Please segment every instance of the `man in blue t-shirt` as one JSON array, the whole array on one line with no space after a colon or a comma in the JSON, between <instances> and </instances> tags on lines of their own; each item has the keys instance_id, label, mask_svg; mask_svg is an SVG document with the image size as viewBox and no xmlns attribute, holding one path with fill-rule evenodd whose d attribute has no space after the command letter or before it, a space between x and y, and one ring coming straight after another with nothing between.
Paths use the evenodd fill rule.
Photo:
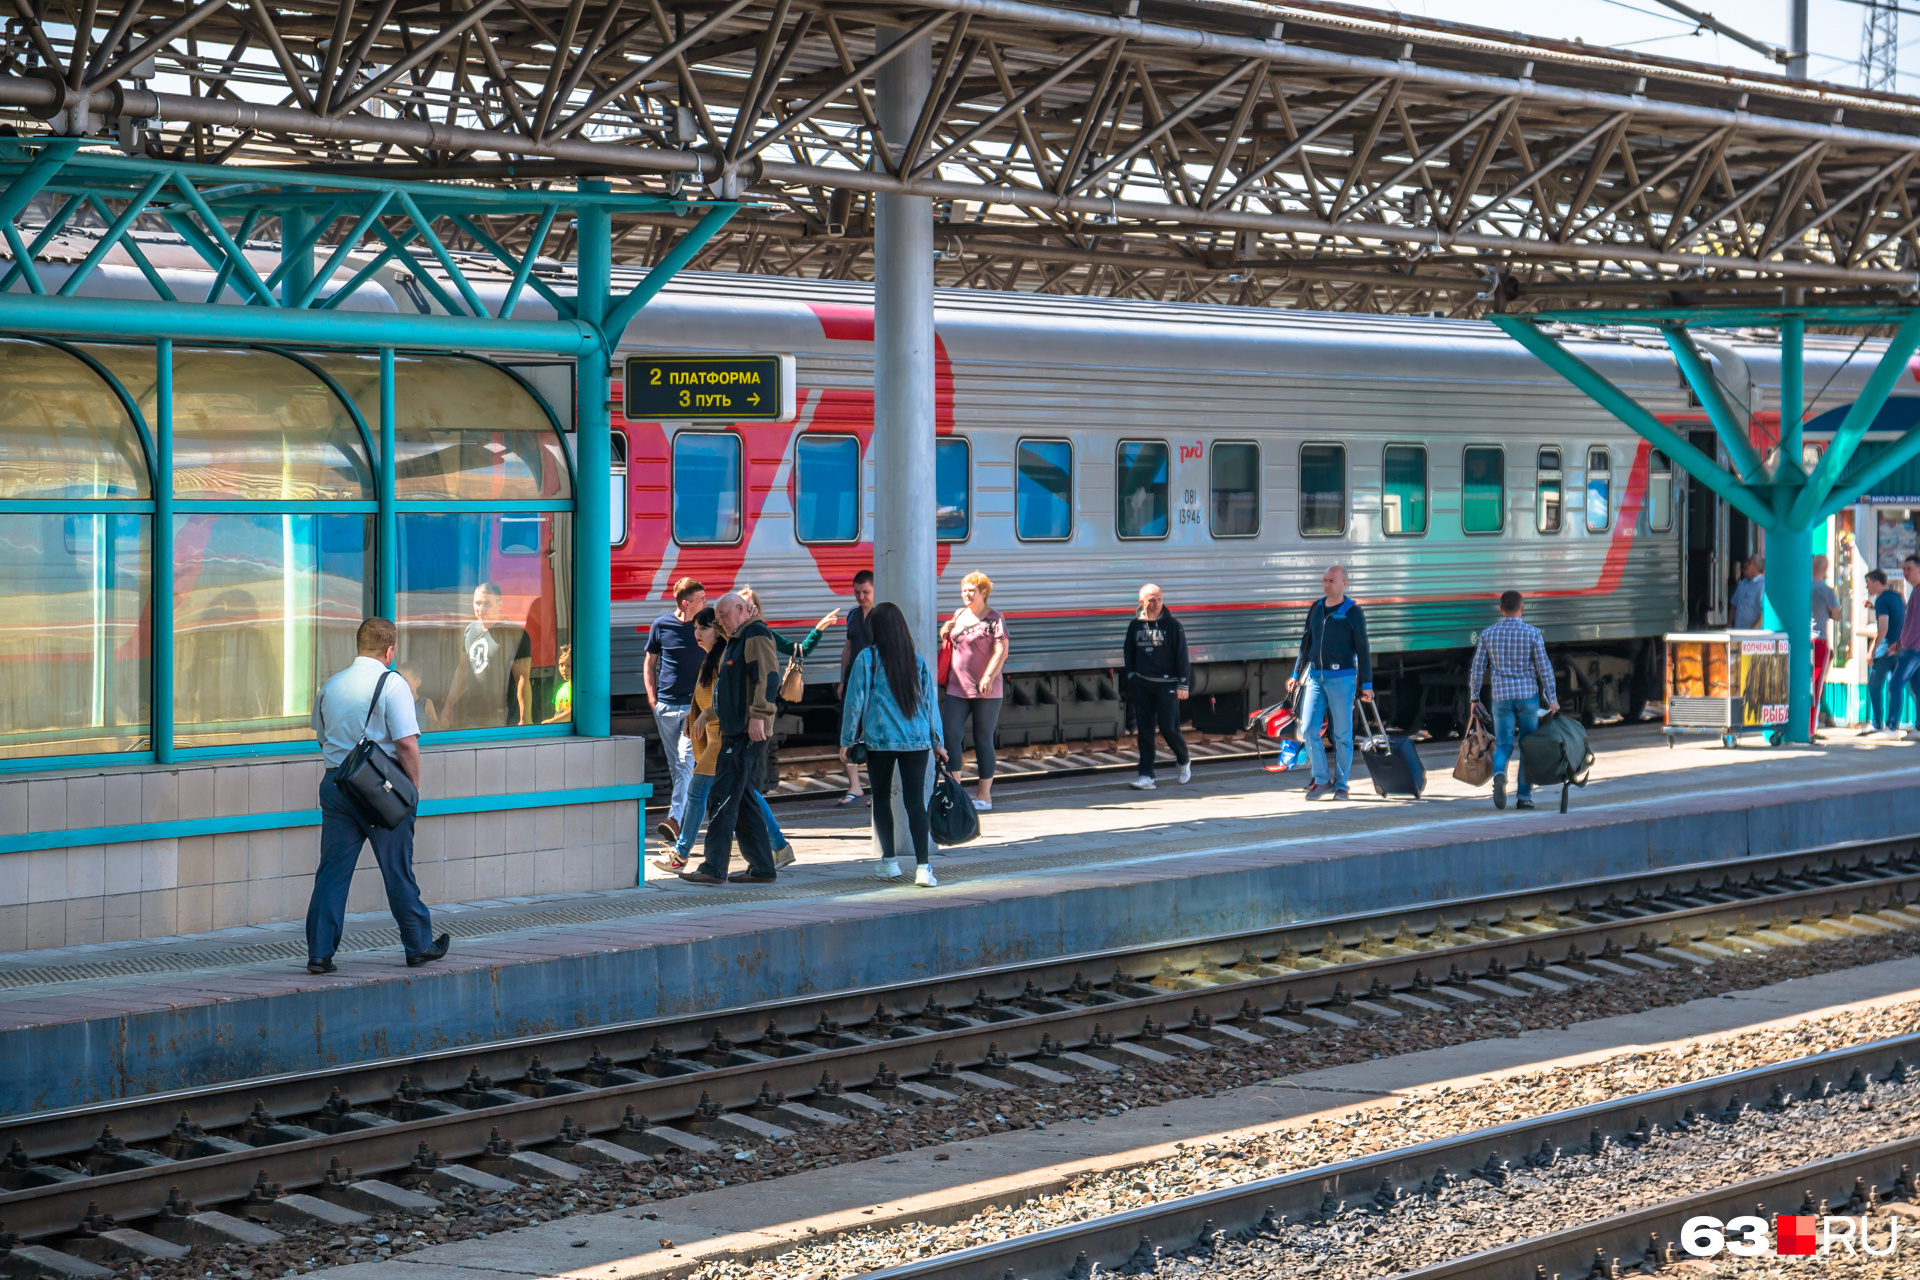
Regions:
<instances>
[{"instance_id":1,"label":"man in blue t-shirt","mask_svg":"<svg viewBox=\"0 0 1920 1280\"><path fill-rule=\"evenodd\" d=\"M1900 658L1894 651L1904 626L1907 603L1891 585L1885 572L1876 568L1865 575L1866 588L1872 601L1875 628L1868 688L1871 724L1862 736L1898 738L1905 690L1896 686L1889 692L1887 687Z\"/></svg>"},{"instance_id":2,"label":"man in blue t-shirt","mask_svg":"<svg viewBox=\"0 0 1920 1280\"><path fill-rule=\"evenodd\" d=\"M662 840L672 844L679 836L694 764L693 744L685 729L692 714L692 696L705 653L696 640L694 618L706 605L704 585L690 577L674 583L675 612L659 616L650 627L644 658L643 677L659 740L668 763L671 782L670 814L655 829Z\"/></svg>"}]
</instances>

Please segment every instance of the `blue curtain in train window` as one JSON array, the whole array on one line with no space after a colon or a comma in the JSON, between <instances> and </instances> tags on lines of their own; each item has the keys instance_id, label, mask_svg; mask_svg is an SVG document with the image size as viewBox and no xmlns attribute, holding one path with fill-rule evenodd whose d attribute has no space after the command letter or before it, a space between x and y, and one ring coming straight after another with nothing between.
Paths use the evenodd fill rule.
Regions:
<instances>
[{"instance_id":1,"label":"blue curtain in train window","mask_svg":"<svg viewBox=\"0 0 1920 1280\"><path fill-rule=\"evenodd\" d=\"M1593 532L1604 532L1609 528L1611 519L1610 494L1610 456L1606 448L1596 447L1589 450L1585 491L1585 518L1588 529Z\"/></svg>"},{"instance_id":2,"label":"blue curtain in train window","mask_svg":"<svg viewBox=\"0 0 1920 1280\"><path fill-rule=\"evenodd\" d=\"M1462 528L1466 534L1488 534L1501 532L1504 527L1505 501L1504 474L1504 451L1496 446L1469 446L1464 449L1462 467Z\"/></svg>"},{"instance_id":3,"label":"blue curtain in train window","mask_svg":"<svg viewBox=\"0 0 1920 1280\"><path fill-rule=\"evenodd\" d=\"M1345 448L1339 445L1303 444L1299 456L1299 529L1303 536L1337 536L1345 530Z\"/></svg>"},{"instance_id":4,"label":"blue curtain in train window","mask_svg":"<svg viewBox=\"0 0 1920 1280\"><path fill-rule=\"evenodd\" d=\"M860 530L860 444L855 436L806 434L800 437L795 447L795 532L802 543L858 541Z\"/></svg>"},{"instance_id":5,"label":"blue curtain in train window","mask_svg":"<svg viewBox=\"0 0 1920 1280\"><path fill-rule=\"evenodd\" d=\"M1162 442L1123 441L1117 446L1116 469L1116 530L1120 538L1161 538L1167 536L1169 525L1168 447Z\"/></svg>"},{"instance_id":6,"label":"blue curtain in train window","mask_svg":"<svg viewBox=\"0 0 1920 1280\"><path fill-rule=\"evenodd\" d=\"M970 443L964 438L949 437L936 440L936 518L937 538L941 541L963 541L970 534Z\"/></svg>"},{"instance_id":7,"label":"blue curtain in train window","mask_svg":"<svg viewBox=\"0 0 1920 1280\"><path fill-rule=\"evenodd\" d=\"M1072 535L1072 445L1066 440L1020 440L1016 452L1016 532L1022 540L1064 540Z\"/></svg>"},{"instance_id":8,"label":"blue curtain in train window","mask_svg":"<svg viewBox=\"0 0 1920 1280\"><path fill-rule=\"evenodd\" d=\"M674 436L672 450L672 520L674 540L681 544L732 544L739 541L742 531L742 438L731 433L681 432Z\"/></svg>"},{"instance_id":9,"label":"blue curtain in train window","mask_svg":"<svg viewBox=\"0 0 1920 1280\"><path fill-rule=\"evenodd\" d=\"M1428 488L1426 448L1414 445L1388 445L1382 451L1382 522L1384 532L1390 535L1418 535L1426 533Z\"/></svg>"}]
</instances>

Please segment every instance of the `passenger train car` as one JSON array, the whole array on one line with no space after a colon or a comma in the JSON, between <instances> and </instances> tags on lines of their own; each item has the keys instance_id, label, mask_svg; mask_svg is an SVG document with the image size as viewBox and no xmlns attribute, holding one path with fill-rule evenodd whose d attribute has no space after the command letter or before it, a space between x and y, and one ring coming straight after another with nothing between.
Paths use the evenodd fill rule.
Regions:
<instances>
[{"instance_id":1,"label":"passenger train car","mask_svg":"<svg viewBox=\"0 0 1920 1280\"><path fill-rule=\"evenodd\" d=\"M1561 675L1561 701L1587 717L1636 716L1659 691L1658 637L1683 626L1720 624L1737 563L1754 543L1739 515L1487 323L941 290L936 295L936 473L925 480L937 506L942 609L957 607L959 578L976 569L990 574L1013 638L1003 744L1115 736L1126 718L1114 672L1139 584L1156 581L1187 628L1195 667L1191 716L1204 729L1238 728L1248 708L1279 697L1323 566L1344 563L1369 618L1379 694L1389 721L1444 735L1464 717L1470 649L1504 589L1522 590ZM776 626L796 635L830 607L849 605L851 576L872 561L873 310L866 284L682 274L640 313L623 338L624 352L785 352L797 357L797 421L717 426L613 418L613 680L616 728L650 732L640 669L647 625L670 606L671 583L691 575L714 593L745 583L758 588ZM1580 357L1711 452L1715 437L1662 342L1648 334L1588 333L1567 339ZM1777 440L1777 349L1725 334L1702 344L1764 449ZM1812 448L1867 379L1879 345L1809 339ZM831 732L837 635L808 663L808 697L781 719L783 734ZM571 367L507 361L567 419ZM438 311L431 290L389 268L381 281L400 311ZM101 269L83 291L148 296L136 273ZM550 288L568 290L565 273L542 270ZM531 296L518 314L552 315ZM483 300L507 287L478 277Z\"/></svg>"}]
</instances>

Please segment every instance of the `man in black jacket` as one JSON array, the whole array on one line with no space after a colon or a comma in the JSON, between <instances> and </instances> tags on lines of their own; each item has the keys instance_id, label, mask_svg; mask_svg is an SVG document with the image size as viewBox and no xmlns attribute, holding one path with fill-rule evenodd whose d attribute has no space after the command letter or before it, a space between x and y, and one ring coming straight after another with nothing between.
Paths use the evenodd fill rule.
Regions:
<instances>
[{"instance_id":1,"label":"man in black jacket","mask_svg":"<svg viewBox=\"0 0 1920 1280\"><path fill-rule=\"evenodd\" d=\"M1293 675L1286 684L1290 693L1305 673L1306 691L1299 714L1302 732L1314 777L1305 793L1306 799L1349 799L1348 783L1353 751L1353 704L1357 683L1361 700L1372 702L1371 661L1362 609L1346 596L1347 574L1341 565L1327 567L1322 579L1324 597L1310 606ZM1332 776L1319 733L1323 718L1329 722L1335 746Z\"/></svg>"},{"instance_id":2,"label":"man in black jacket","mask_svg":"<svg viewBox=\"0 0 1920 1280\"><path fill-rule=\"evenodd\" d=\"M1138 775L1130 785L1140 790L1155 789L1156 727L1165 734L1179 767L1178 781L1189 782L1191 771L1188 750L1179 727L1179 703L1189 697L1190 663L1183 627L1164 606L1161 589L1151 582L1140 588L1138 614L1129 627L1125 641L1125 672L1136 728L1139 758Z\"/></svg>"},{"instance_id":3,"label":"man in black jacket","mask_svg":"<svg viewBox=\"0 0 1920 1280\"><path fill-rule=\"evenodd\" d=\"M708 796L704 858L700 867L680 872L680 878L698 884L771 883L777 878L764 809L749 799L752 782L759 777L775 717L775 698L782 672L771 630L752 613L744 597L731 591L715 603L716 620L729 638L714 683L712 711L722 734L715 779ZM747 870L729 875L728 870L736 828Z\"/></svg>"}]
</instances>

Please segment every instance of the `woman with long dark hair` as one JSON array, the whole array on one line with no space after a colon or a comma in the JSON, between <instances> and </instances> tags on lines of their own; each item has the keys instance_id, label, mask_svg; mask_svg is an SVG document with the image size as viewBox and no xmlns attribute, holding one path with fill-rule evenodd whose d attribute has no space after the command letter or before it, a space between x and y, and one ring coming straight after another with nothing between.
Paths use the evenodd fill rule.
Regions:
<instances>
[{"instance_id":1,"label":"woman with long dark hair","mask_svg":"<svg viewBox=\"0 0 1920 1280\"><path fill-rule=\"evenodd\" d=\"M937 690L927 661L917 654L904 614L888 601L875 606L868 618L874 643L856 658L849 672L842 718L840 758L845 762L855 741L866 744L874 828L883 853L875 876L889 880L899 878L891 795L897 770L916 858L915 884L928 888L938 884L930 863L930 835L926 795L929 750L945 761Z\"/></svg>"}]
</instances>

